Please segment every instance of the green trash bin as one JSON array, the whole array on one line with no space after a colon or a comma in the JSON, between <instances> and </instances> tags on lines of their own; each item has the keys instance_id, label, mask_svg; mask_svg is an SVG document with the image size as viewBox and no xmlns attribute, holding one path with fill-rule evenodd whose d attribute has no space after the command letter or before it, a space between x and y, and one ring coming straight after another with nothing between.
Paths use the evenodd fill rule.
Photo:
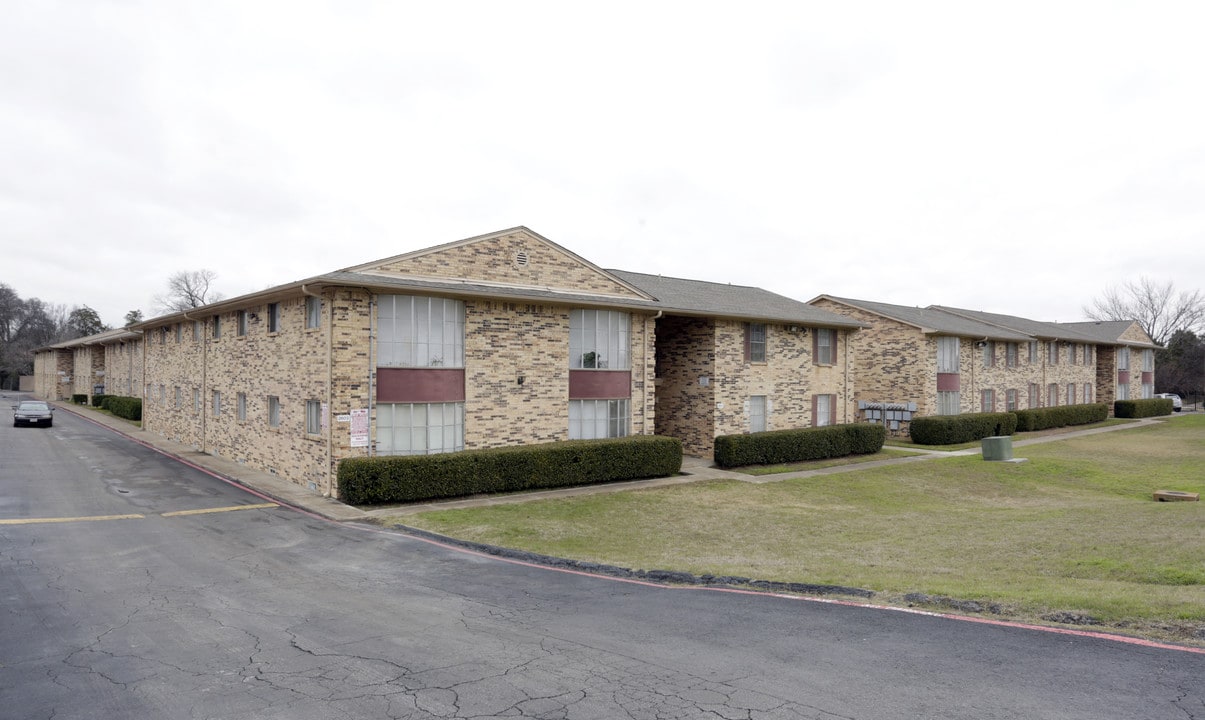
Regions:
<instances>
[{"instance_id":1,"label":"green trash bin","mask_svg":"<svg viewBox=\"0 0 1205 720\"><path fill-rule=\"evenodd\" d=\"M1009 461L1013 459L1012 446L1012 436L993 436L985 438L981 441L982 445L982 456L984 461Z\"/></svg>"}]
</instances>

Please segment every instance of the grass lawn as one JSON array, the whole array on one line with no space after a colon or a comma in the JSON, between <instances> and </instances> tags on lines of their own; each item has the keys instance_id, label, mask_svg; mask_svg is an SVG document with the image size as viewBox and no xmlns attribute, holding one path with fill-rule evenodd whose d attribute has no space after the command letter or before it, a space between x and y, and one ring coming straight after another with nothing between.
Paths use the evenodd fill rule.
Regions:
<instances>
[{"instance_id":1,"label":"grass lawn","mask_svg":"<svg viewBox=\"0 0 1205 720\"><path fill-rule=\"evenodd\" d=\"M943 458L817 477L760 484L721 481L465 510L437 511L397 518L396 522L463 539L564 557L642 569L663 569L781 581L843 585L875 590L879 602L900 603L906 593L918 593L998 604L1007 618L1035 621L1055 611L1090 616L1116 629L1197 642L1205 641L1205 502L1153 502L1152 493L1160 488L1205 493L1205 415L1187 415L1151 425L1015 449L1028 463L986 463L976 456Z\"/></svg>"}]
</instances>

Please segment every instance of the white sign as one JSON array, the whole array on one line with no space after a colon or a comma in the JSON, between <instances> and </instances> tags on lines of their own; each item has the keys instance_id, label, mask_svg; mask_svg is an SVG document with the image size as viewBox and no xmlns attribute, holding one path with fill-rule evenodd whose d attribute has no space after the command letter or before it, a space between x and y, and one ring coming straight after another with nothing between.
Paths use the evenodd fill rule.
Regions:
<instances>
[{"instance_id":1,"label":"white sign","mask_svg":"<svg viewBox=\"0 0 1205 720\"><path fill-rule=\"evenodd\" d=\"M351 422L351 415L347 414L340 414L336 416L336 421L342 423Z\"/></svg>"},{"instance_id":2,"label":"white sign","mask_svg":"<svg viewBox=\"0 0 1205 720\"><path fill-rule=\"evenodd\" d=\"M350 413L350 447L368 447L369 443L369 413L368 409L353 409Z\"/></svg>"}]
</instances>

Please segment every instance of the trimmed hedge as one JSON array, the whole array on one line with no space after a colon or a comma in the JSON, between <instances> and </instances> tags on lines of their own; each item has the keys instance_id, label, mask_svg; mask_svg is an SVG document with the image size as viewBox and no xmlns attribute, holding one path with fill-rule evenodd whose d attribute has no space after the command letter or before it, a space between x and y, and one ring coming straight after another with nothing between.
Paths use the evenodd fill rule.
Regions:
<instances>
[{"instance_id":1,"label":"trimmed hedge","mask_svg":"<svg viewBox=\"0 0 1205 720\"><path fill-rule=\"evenodd\" d=\"M853 454L872 454L880 451L886 439L886 430L881 424L858 423L841 425L716 436L714 456L716 464L721 467L775 464L841 457Z\"/></svg>"},{"instance_id":2,"label":"trimmed hedge","mask_svg":"<svg viewBox=\"0 0 1205 720\"><path fill-rule=\"evenodd\" d=\"M141 398L109 395L105 397L101 405L102 408L117 416L134 421L141 421L142 411L142 402Z\"/></svg>"},{"instance_id":3,"label":"trimmed hedge","mask_svg":"<svg viewBox=\"0 0 1205 720\"><path fill-rule=\"evenodd\" d=\"M1108 418L1109 408L1108 403L1092 403L1020 410L1014 412L1017 417L1016 432L1025 432L1076 425L1082 425L1103 422Z\"/></svg>"},{"instance_id":4,"label":"trimmed hedge","mask_svg":"<svg viewBox=\"0 0 1205 720\"><path fill-rule=\"evenodd\" d=\"M1159 416L1172 414L1174 410L1174 401L1169 398L1154 398L1150 399L1128 400L1117 400L1114 404L1114 416L1120 418L1138 418Z\"/></svg>"},{"instance_id":5,"label":"trimmed hedge","mask_svg":"<svg viewBox=\"0 0 1205 720\"><path fill-rule=\"evenodd\" d=\"M353 505L404 503L482 494L578 486L674 475L682 469L682 443L679 439L660 436L635 436L627 438L571 441L430 455L351 458L340 461L337 474L340 500Z\"/></svg>"},{"instance_id":6,"label":"trimmed hedge","mask_svg":"<svg viewBox=\"0 0 1205 720\"><path fill-rule=\"evenodd\" d=\"M86 405L88 402L88 396L85 394L71 394L71 403L79 405Z\"/></svg>"},{"instance_id":7,"label":"trimmed hedge","mask_svg":"<svg viewBox=\"0 0 1205 720\"><path fill-rule=\"evenodd\" d=\"M910 436L913 442L924 445L949 445L976 441L992 436L1013 435L1016 430L1018 420L1016 414L1009 412L1003 413L978 413L913 417L910 426Z\"/></svg>"},{"instance_id":8,"label":"trimmed hedge","mask_svg":"<svg viewBox=\"0 0 1205 720\"><path fill-rule=\"evenodd\" d=\"M94 407L103 407L103 402L106 398L114 396L102 394L94 394L91 398L91 405Z\"/></svg>"}]
</instances>

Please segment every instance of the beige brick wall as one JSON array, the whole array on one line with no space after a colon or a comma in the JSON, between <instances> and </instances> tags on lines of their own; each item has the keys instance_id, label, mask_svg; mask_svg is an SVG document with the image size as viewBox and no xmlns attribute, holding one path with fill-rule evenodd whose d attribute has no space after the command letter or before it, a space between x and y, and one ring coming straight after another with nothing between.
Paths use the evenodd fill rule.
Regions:
<instances>
[{"instance_id":1,"label":"beige brick wall","mask_svg":"<svg viewBox=\"0 0 1205 720\"><path fill-rule=\"evenodd\" d=\"M329 492L330 465L327 434L306 435L306 400L328 403L327 426L330 422L328 387L328 344L331 326L331 302L324 300L321 328L304 329L305 297L299 296L280 301L280 332L267 333L267 304L248 305L247 333L238 335L238 312L221 313L221 338L213 338L213 316L200 319L200 341L194 339L193 322L182 323L179 343L172 324L163 343L158 328L148 335L146 358L147 395L144 399L144 428L207 453L218 455L276 474L318 491ZM280 427L268 427L268 396L280 399ZM246 420L238 419L238 393L246 396ZM220 413L214 414L214 391L220 392Z\"/></svg>"},{"instance_id":2,"label":"beige brick wall","mask_svg":"<svg viewBox=\"0 0 1205 720\"><path fill-rule=\"evenodd\" d=\"M74 353L69 350L45 350L35 354L35 395L50 400L65 400L70 398L73 383Z\"/></svg>"},{"instance_id":3,"label":"beige brick wall","mask_svg":"<svg viewBox=\"0 0 1205 720\"><path fill-rule=\"evenodd\" d=\"M143 365L141 340L133 339L120 342L114 342L104 346L105 360L105 394L140 398L143 385L142 373Z\"/></svg>"},{"instance_id":4,"label":"beige brick wall","mask_svg":"<svg viewBox=\"0 0 1205 720\"><path fill-rule=\"evenodd\" d=\"M70 394L74 395L79 394L86 395L90 399L93 394L94 386L104 382L104 353L103 346L85 345L74 348L72 352L72 367L71 371L72 379Z\"/></svg>"},{"instance_id":5,"label":"beige brick wall","mask_svg":"<svg viewBox=\"0 0 1205 720\"><path fill-rule=\"evenodd\" d=\"M508 235L436 249L408 258L379 266L379 271L409 276L428 276L452 278L469 278L476 281L507 283L535 287L547 287L567 289L579 293L595 293L633 298L642 296L607 275L591 268L581 260L527 233L517 231ZM514 262L519 253L525 253L527 261L524 266Z\"/></svg>"},{"instance_id":6,"label":"beige brick wall","mask_svg":"<svg viewBox=\"0 0 1205 720\"><path fill-rule=\"evenodd\" d=\"M831 366L813 365L812 343L815 330L791 331L781 325L767 324L767 361L761 364L745 361L745 322L677 317L665 317L659 320L658 339L657 433L681 438L686 453L709 458L713 453L715 436L750 432L749 397L767 397L767 430L811 427L813 420L813 395L836 394L835 422L847 422L855 416L851 393L847 390L845 367L849 354L845 331L838 333L838 364Z\"/></svg>"}]
</instances>

